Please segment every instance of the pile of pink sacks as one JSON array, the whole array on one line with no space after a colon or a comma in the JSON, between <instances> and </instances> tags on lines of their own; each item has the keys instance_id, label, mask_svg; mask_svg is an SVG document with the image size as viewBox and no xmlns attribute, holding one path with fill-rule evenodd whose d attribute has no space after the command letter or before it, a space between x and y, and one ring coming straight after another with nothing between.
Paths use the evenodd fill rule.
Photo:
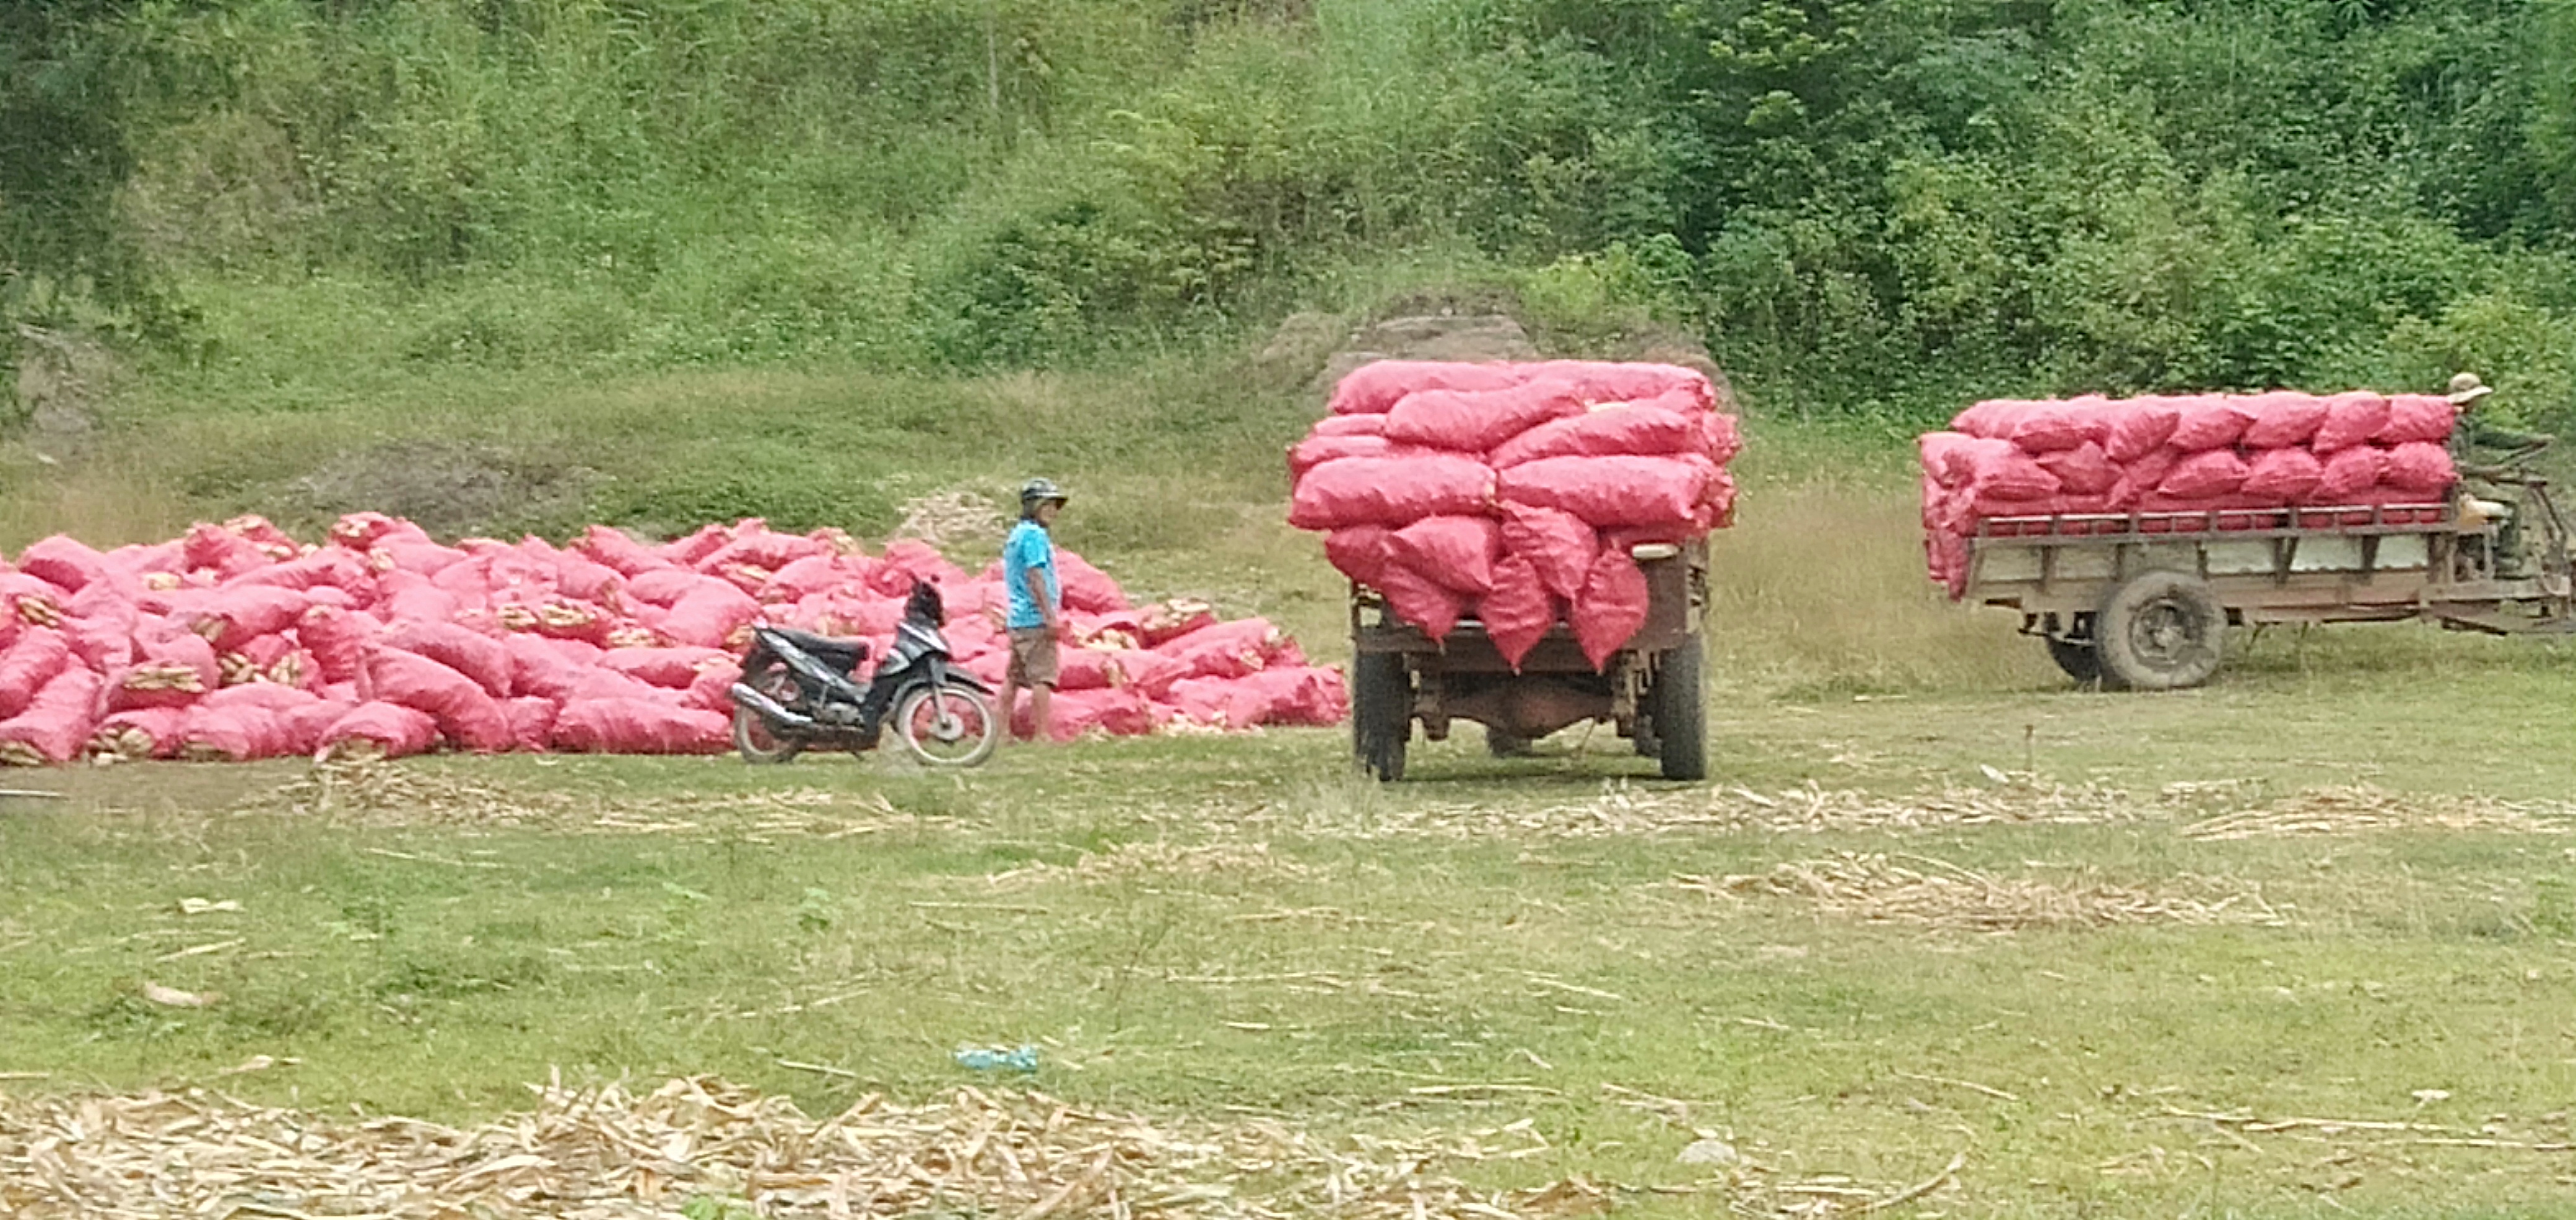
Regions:
<instances>
[{"instance_id":1,"label":"pile of pink sacks","mask_svg":"<svg viewBox=\"0 0 2576 1220\"><path fill-rule=\"evenodd\" d=\"M2365 521L2435 519L2457 476L2446 447L2456 408L2442 397L2355 391L2326 396L2279 390L2263 394L1980 402L1957 415L1950 430L1920 437L1924 526L1930 575L1956 598L1964 592L1972 535L2019 531L2016 519L2115 514L2123 519L2094 522L2033 521L2032 530L2236 530Z\"/></svg>"},{"instance_id":2,"label":"pile of pink sacks","mask_svg":"<svg viewBox=\"0 0 2576 1220\"><path fill-rule=\"evenodd\" d=\"M1338 383L1327 416L1287 456L1293 484L1290 525L1326 533L1325 553L1339 571L1381 594L1395 614L1441 641L1465 618L1474 618L1514 668L1555 624L1565 622L1596 669L1628 641L1647 615L1646 581L1631 553L1640 544L1689 542L1731 522L1736 487L1725 466L1742 447L1734 418L1717 410L1713 384L1698 371L1666 365L1564 361L1486 364L1386 361L1363 366Z\"/></svg>"},{"instance_id":3,"label":"pile of pink sacks","mask_svg":"<svg viewBox=\"0 0 2576 1220\"><path fill-rule=\"evenodd\" d=\"M47 537L0 567L0 762L34 765L91 757L245 760L290 755L410 755L444 747L476 752L704 753L727 749L737 660L754 622L870 639L881 656L916 580L936 583L950 612L947 633L962 668L999 686L1008 650L992 612L1004 603L998 566L972 577L920 541L898 541L873 558L839 530L789 535L750 519L657 545L596 525L568 545L474 539L444 546L410 523L374 513L341 518L323 545L304 545L257 517L193 527L182 539L100 552L66 536ZM1308 666L1294 644L1263 619L1222 622L1202 603L1178 601L1136 608L1106 574L1059 549L1070 628L1052 731L1059 737L1337 723L1345 709L1340 672Z\"/></svg>"}]
</instances>

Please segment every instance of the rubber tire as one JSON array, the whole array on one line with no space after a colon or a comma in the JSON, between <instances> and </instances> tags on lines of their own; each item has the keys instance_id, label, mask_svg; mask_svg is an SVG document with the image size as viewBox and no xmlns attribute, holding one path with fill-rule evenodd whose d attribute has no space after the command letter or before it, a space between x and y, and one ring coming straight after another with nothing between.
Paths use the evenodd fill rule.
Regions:
<instances>
[{"instance_id":1,"label":"rubber tire","mask_svg":"<svg viewBox=\"0 0 2576 1220\"><path fill-rule=\"evenodd\" d=\"M1360 652L1354 656L1350 684L1354 754L1358 767L1383 782L1402 780L1412 725L1412 688L1401 654Z\"/></svg>"},{"instance_id":2,"label":"rubber tire","mask_svg":"<svg viewBox=\"0 0 2576 1220\"><path fill-rule=\"evenodd\" d=\"M1525 758L1531 755L1532 741L1486 725L1485 732L1485 742L1489 755L1495 758Z\"/></svg>"},{"instance_id":3,"label":"rubber tire","mask_svg":"<svg viewBox=\"0 0 2576 1220\"><path fill-rule=\"evenodd\" d=\"M2074 641L2051 636L2043 638L2050 658L2066 675L2080 685L2093 685L2104 681L2103 669L2098 649L2092 641Z\"/></svg>"},{"instance_id":4,"label":"rubber tire","mask_svg":"<svg viewBox=\"0 0 2576 1220\"><path fill-rule=\"evenodd\" d=\"M970 687L954 682L935 689L925 685L906 691L896 702L888 728L915 760L925 766L937 768L962 768L979 766L990 758L999 744L1003 730L993 706L982 694ZM921 704L935 694L961 698L974 706L985 728L982 738L967 755L953 759L934 756L917 743L910 732L914 717Z\"/></svg>"},{"instance_id":5,"label":"rubber tire","mask_svg":"<svg viewBox=\"0 0 2576 1220\"><path fill-rule=\"evenodd\" d=\"M765 721L750 709L737 705L733 708L732 739L738 754L750 765L778 765L791 762L801 754L805 743L800 740L781 741L767 731ZM784 675L784 663L773 660L756 673L746 673L742 681L775 698L778 693L774 685L762 685ZM764 749L753 737L755 731L770 739L770 745Z\"/></svg>"},{"instance_id":6,"label":"rubber tire","mask_svg":"<svg viewBox=\"0 0 2576 1220\"><path fill-rule=\"evenodd\" d=\"M1707 778L1706 705L1703 687L1704 649L1702 640L1694 635L1683 645L1664 653L1650 691L1651 714L1662 778L1678 781L1699 781Z\"/></svg>"},{"instance_id":7,"label":"rubber tire","mask_svg":"<svg viewBox=\"0 0 2576 1220\"><path fill-rule=\"evenodd\" d=\"M2133 578L2108 594L2095 618L2095 644L2105 686L2148 691L2173 690L2200 686L2216 673L2223 658L2226 612L2206 583L2191 574L2169 571L2150 571Z\"/></svg>"}]
</instances>

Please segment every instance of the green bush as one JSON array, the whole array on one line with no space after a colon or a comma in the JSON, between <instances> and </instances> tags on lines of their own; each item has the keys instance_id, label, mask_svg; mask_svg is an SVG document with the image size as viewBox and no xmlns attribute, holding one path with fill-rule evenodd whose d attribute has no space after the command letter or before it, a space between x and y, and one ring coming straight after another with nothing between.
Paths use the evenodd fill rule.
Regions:
<instances>
[{"instance_id":1,"label":"green bush","mask_svg":"<svg viewBox=\"0 0 2576 1220\"><path fill-rule=\"evenodd\" d=\"M1479 266L1553 339L1580 346L1646 323L1694 328L1779 406L1885 420L1936 418L1972 395L2374 381L2412 386L2463 360L2513 381L2530 419L2565 420L2576 390L2555 337L2576 310L2558 268L2576 206L2576 11L2555 0L2138 5L2099 0L1295 0L509 0L193 2L12 6L0 55L0 312L139 311L169 284L209 311L196 337L224 349L193 381L217 397L308 402L424 364L569 371L789 363L895 369L1105 366L1224 343L1290 310L1405 296L1404 275ZM302 370L230 347L252 330L283 351L333 351L375 370ZM380 323L359 343L338 310L355 295Z\"/></svg>"}]
</instances>

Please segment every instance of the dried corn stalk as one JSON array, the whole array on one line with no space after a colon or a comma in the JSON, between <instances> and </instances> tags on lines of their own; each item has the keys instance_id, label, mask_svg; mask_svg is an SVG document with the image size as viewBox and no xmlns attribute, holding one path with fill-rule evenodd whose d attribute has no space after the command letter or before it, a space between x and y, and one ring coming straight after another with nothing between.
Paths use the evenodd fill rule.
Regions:
<instances>
[{"instance_id":1,"label":"dried corn stalk","mask_svg":"<svg viewBox=\"0 0 2576 1220\"><path fill-rule=\"evenodd\" d=\"M999 888L1020 888L1059 878L1095 883L1145 876L1204 876L1228 874L1300 879L1314 874L1313 868L1273 855L1267 843L1219 843L1185 846L1158 840L1117 844L1102 853L1083 853L1071 867L1039 862L988 876L987 883Z\"/></svg>"},{"instance_id":2,"label":"dried corn stalk","mask_svg":"<svg viewBox=\"0 0 2576 1220\"><path fill-rule=\"evenodd\" d=\"M2092 881L2067 886L2026 878L2001 878L1925 857L1909 857L1929 867L1914 869L1882 855L1842 853L1830 858L1780 864L1768 873L1715 878L1688 876L1676 879L1678 888L1719 895L1801 899L1828 913L1874 923L1900 923L1978 931L2004 931L2040 927L2090 927L2150 923L2279 925L2287 920L2254 890L2242 889L2211 899Z\"/></svg>"},{"instance_id":3,"label":"dried corn stalk","mask_svg":"<svg viewBox=\"0 0 2576 1220\"><path fill-rule=\"evenodd\" d=\"M1276 1123L1164 1126L1140 1117L1085 1109L1039 1094L962 1088L947 1102L904 1108L872 1096L818 1123L784 1097L760 1095L712 1078L686 1078L639 1097L613 1085L591 1090L539 1087L536 1109L465 1130L400 1118L353 1121L248 1105L202 1092L0 1100L0 1215L121 1216L373 1215L411 1220L464 1216L667 1217L696 1196L741 1197L765 1215L893 1216L966 1211L1027 1217L1256 1217L1306 1215L1375 1220L1455 1220L1606 1210L1608 1192L1579 1180L1516 1193L1479 1193L1438 1171L1445 1164L1545 1152L1525 1126L1411 1141L1356 1139L1339 1148Z\"/></svg>"},{"instance_id":4,"label":"dried corn stalk","mask_svg":"<svg viewBox=\"0 0 2576 1220\"><path fill-rule=\"evenodd\" d=\"M2313 788L2263 806L2222 814L2184 827L2181 832L2187 838L2213 841L2416 829L2531 834L2565 834L2576 819L2576 806L2546 802L2514 803L2473 796L2395 794L2368 785Z\"/></svg>"},{"instance_id":5,"label":"dried corn stalk","mask_svg":"<svg viewBox=\"0 0 2576 1220\"><path fill-rule=\"evenodd\" d=\"M127 670L119 683L127 690L136 692L157 691L175 691L199 694L205 693L204 681L193 667L175 664L141 664Z\"/></svg>"}]
</instances>

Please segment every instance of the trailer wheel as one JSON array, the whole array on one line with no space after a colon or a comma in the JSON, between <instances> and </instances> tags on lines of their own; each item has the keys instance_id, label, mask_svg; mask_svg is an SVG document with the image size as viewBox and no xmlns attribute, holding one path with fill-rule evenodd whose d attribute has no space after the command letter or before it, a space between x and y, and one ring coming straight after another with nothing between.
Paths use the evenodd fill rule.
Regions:
<instances>
[{"instance_id":1,"label":"trailer wheel","mask_svg":"<svg viewBox=\"0 0 2576 1220\"><path fill-rule=\"evenodd\" d=\"M1362 770L1386 783L1402 779L1412 724L1412 689L1401 654L1361 652L1355 655L1350 684L1355 759Z\"/></svg>"},{"instance_id":2,"label":"trailer wheel","mask_svg":"<svg viewBox=\"0 0 2576 1220\"><path fill-rule=\"evenodd\" d=\"M1485 732L1485 741L1489 755L1495 758L1518 758L1531 756L1532 740L1518 736L1487 725Z\"/></svg>"},{"instance_id":3,"label":"trailer wheel","mask_svg":"<svg viewBox=\"0 0 2576 1220\"><path fill-rule=\"evenodd\" d=\"M1684 644L1665 653L1649 693L1650 715L1658 748L1661 777L1670 780L1695 781L1706 778L1707 760L1705 736L1706 710L1702 679L1704 663L1703 641L1692 635Z\"/></svg>"},{"instance_id":4,"label":"trailer wheel","mask_svg":"<svg viewBox=\"0 0 2576 1220\"><path fill-rule=\"evenodd\" d=\"M2079 684L2089 685L2102 681L2104 676L2099 651L2092 640L2070 640L2055 636L2043 637L2051 660L2069 677Z\"/></svg>"},{"instance_id":5,"label":"trailer wheel","mask_svg":"<svg viewBox=\"0 0 2576 1220\"><path fill-rule=\"evenodd\" d=\"M2139 690L2172 690L2202 685L2216 672L2221 660L2227 614L2205 582L2185 573L2153 570L2133 578L2108 595L2095 619L2095 647L2104 684Z\"/></svg>"}]
</instances>

